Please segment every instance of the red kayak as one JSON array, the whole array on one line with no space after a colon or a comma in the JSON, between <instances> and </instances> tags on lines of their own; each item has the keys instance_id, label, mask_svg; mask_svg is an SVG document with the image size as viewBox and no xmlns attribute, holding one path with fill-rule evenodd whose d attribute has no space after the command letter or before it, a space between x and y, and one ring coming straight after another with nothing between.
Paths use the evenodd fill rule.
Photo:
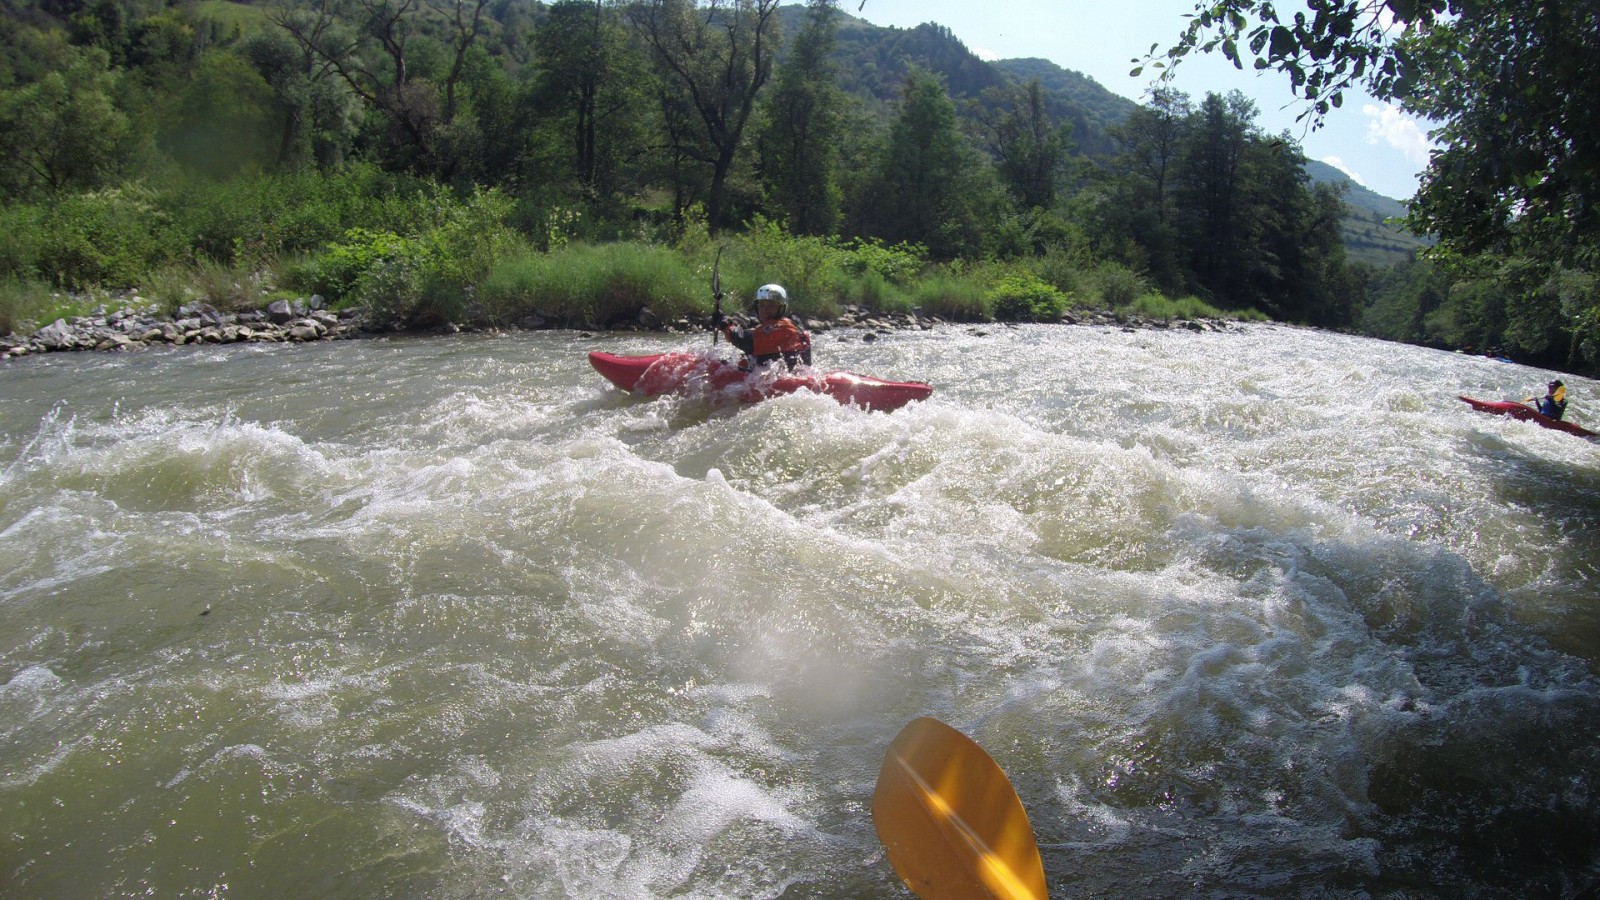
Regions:
<instances>
[{"instance_id":1,"label":"red kayak","mask_svg":"<svg viewBox=\"0 0 1600 900\"><path fill-rule=\"evenodd\" d=\"M686 396L697 396L716 401L750 403L772 396L806 390L828 395L842 404L853 404L871 410L890 411L932 395L933 387L920 382L892 382L848 372L783 371L779 366L753 372L740 369L737 364L709 354L683 352L638 356L621 356L593 350L588 357L595 370L622 390L650 396L673 393Z\"/></svg>"},{"instance_id":2,"label":"red kayak","mask_svg":"<svg viewBox=\"0 0 1600 900\"><path fill-rule=\"evenodd\" d=\"M1534 422L1544 427L1562 431L1582 437L1590 438L1600 436L1600 433L1594 432L1572 423L1554 419L1543 415L1533 408L1522 403L1511 401L1484 401L1464 396L1458 397L1478 411L1494 414L1510 416L1517 419Z\"/></svg>"}]
</instances>

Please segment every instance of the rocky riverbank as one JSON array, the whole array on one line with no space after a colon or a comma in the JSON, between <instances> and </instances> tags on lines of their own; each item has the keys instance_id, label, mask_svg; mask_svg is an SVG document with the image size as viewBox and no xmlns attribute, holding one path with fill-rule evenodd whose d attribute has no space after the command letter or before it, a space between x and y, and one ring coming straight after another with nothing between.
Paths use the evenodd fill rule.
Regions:
<instances>
[{"instance_id":1,"label":"rocky riverbank","mask_svg":"<svg viewBox=\"0 0 1600 900\"><path fill-rule=\"evenodd\" d=\"M85 350L126 351L158 345L215 344L250 342L302 342L353 338L370 327L366 316L356 311L335 312L327 310L319 296L292 301L278 300L259 310L225 313L204 302L181 306L173 317L164 316L152 305L133 295L114 311L103 307L91 315L60 318L28 335L0 336L0 358L7 359L42 353Z\"/></svg>"},{"instance_id":2,"label":"rocky riverbank","mask_svg":"<svg viewBox=\"0 0 1600 900\"><path fill-rule=\"evenodd\" d=\"M347 339L373 333L390 333L407 330L397 323L374 322L363 310L330 311L318 295L293 301L277 300L260 310L225 312L203 302L180 306L173 317L165 316L152 304L132 294L113 311L104 306L91 315L58 319L28 335L11 334L0 338L0 359L67 351L127 351L161 345L223 344L253 342L304 342ZM876 312L849 305L837 317L807 319L807 325L819 334L837 329L862 329L865 341L898 331L928 329L941 324L957 324L912 312ZM1103 310L1071 310L1060 317L1061 324L1132 328L1181 327L1199 331L1226 329L1225 320L1192 320L1173 323ZM646 308L634 319L610 324L606 330L684 333L708 330L709 317L699 316L662 321ZM533 330L574 326L533 315L514 324L514 329ZM418 331L433 333L497 330L495 326L442 323Z\"/></svg>"}]
</instances>

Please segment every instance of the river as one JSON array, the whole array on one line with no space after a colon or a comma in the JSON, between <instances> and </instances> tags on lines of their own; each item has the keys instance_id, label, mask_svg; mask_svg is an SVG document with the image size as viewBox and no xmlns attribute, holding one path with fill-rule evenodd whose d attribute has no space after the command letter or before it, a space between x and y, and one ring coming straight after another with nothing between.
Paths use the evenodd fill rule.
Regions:
<instances>
[{"instance_id":1,"label":"river","mask_svg":"<svg viewBox=\"0 0 1600 900\"><path fill-rule=\"evenodd\" d=\"M937 385L932 399L885 415L804 394L737 409L620 394L591 372L584 354L707 347L707 337L542 333L53 355L0 366L0 894L10 897L907 898L873 833L869 801L885 746L910 719L933 714L977 739L1009 774L1032 819L1053 896L1523 897L1568 895L1600 879L1600 444L1471 410L1455 396L1526 397L1551 373L1467 356L1293 328L1250 324L1219 333L1037 326L819 335L818 364ZM1568 376L1572 419L1600 425L1600 383Z\"/></svg>"}]
</instances>

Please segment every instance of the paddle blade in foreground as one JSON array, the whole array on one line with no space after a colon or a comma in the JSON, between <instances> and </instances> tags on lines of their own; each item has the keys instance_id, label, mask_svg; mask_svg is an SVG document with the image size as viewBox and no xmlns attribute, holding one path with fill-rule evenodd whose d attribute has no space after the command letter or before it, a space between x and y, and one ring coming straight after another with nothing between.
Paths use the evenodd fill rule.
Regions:
<instances>
[{"instance_id":1,"label":"paddle blade in foreground","mask_svg":"<svg viewBox=\"0 0 1600 900\"><path fill-rule=\"evenodd\" d=\"M1047 897L1042 862L1026 812L1005 774L985 751L965 735L934 718L916 718L901 731L886 752L871 805L875 827L892 865L910 889L924 900L967 898L1005 898L1009 900L1043 900Z\"/></svg>"}]
</instances>

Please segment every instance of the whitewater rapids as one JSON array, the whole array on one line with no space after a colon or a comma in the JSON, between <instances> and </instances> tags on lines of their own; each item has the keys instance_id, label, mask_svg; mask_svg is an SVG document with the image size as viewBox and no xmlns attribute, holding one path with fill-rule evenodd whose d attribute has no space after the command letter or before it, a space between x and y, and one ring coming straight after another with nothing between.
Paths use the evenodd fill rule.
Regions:
<instances>
[{"instance_id":1,"label":"whitewater rapids","mask_svg":"<svg viewBox=\"0 0 1600 900\"><path fill-rule=\"evenodd\" d=\"M1035 826L1053 896L1562 896L1600 879L1600 443L1473 411L1455 397L1529 397L1552 373L1489 360L1293 328L1250 325L1222 332L949 325L867 341L851 330L818 336L818 366L935 384L933 398L884 415L801 394L738 409L620 394L589 369L585 352L648 353L705 346L710 338L549 333L55 355L0 366L0 893L21 897L907 897L875 839L868 803L885 746L908 720L933 714L976 738L1011 776ZM1567 376L1572 420L1600 425L1600 384Z\"/></svg>"}]
</instances>

